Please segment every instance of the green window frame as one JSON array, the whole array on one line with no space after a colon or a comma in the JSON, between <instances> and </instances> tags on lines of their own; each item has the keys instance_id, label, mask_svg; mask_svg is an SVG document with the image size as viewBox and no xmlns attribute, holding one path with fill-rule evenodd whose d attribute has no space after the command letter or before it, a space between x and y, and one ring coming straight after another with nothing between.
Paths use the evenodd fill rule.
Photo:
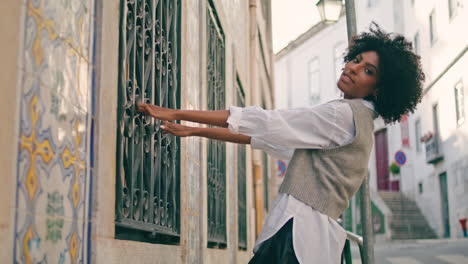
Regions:
<instances>
[{"instance_id":1,"label":"green window frame","mask_svg":"<svg viewBox=\"0 0 468 264\"><path fill-rule=\"evenodd\" d=\"M223 248L227 247L226 224L226 143L221 141L213 140L208 140L207 166L208 218L208 247ZM207 8L207 97L208 110L225 110L225 36L212 1L208 1Z\"/></svg>"},{"instance_id":2,"label":"green window frame","mask_svg":"<svg viewBox=\"0 0 468 264\"><path fill-rule=\"evenodd\" d=\"M176 244L180 241L180 140L169 134L163 135L159 127L160 121L144 116L136 111L136 103L143 102L176 109L180 108L180 29L181 0L120 0L119 76L118 85L117 133L116 206L116 238L157 243Z\"/></svg>"},{"instance_id":3,"label":"green window frame","mask_svg":"<svg viewBox=\"0 0 468 264\"><path fill-rule=\"evenodd\" d=\"M238 144L237 147L237 168L238 190L238 248L241 250L247 250L247 172L246 149L246 145ZM239 77L236 81L236 85L237 105L240 107L245 107L245 96Z\"/></svg>"}]
</instances>

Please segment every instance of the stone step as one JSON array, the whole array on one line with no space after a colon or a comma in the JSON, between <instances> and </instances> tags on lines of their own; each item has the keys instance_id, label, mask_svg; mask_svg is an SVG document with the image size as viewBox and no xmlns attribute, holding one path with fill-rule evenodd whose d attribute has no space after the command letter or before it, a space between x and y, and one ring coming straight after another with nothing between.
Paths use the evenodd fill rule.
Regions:
<instances>
[{"instance_id":1,"label":"stone step","mask_svg":"<svg viewBox=\"0 0 468 264\"><path fill-rule=\"evenodd\" d=\"M402 223L404 222L397 223L393 223L393 222L389 224L390 226L391 227L396 230L417 230L422 229L427 230L431 230L431 228L426 224L428 223Z\"/></svg>"},{"instance_id":2,"label":"stone step","mask_svg":"<svg viewBox=\"0 0 468 264\"><path fill-rule=\"evenodd\" d=\"M417 205L403 205L405 206L395 205L387 204L388 207L393 211L415 211L419 212L419 207L418 209Z\"/></svg>"},{"instance_id":3,"label":"stone step","mask_svg":"<svg viewBox=\"0 0 468 264\"><path fill-rule=\"evenodd\" d=\"M404 215L400 216L396 215L392 215L392 217L388 220L391 222L418 222L427 223L427 221L425 217L420 214L416 215Z\"/></svg>"},{"instance_id":4,"label":"stone step","mask_svg":"<svg viewBox=\"0 0 468 264\"><path fill-rule=\"evenodd\" d=\"M393 201L384 200L388 205L404 207L408 207L417 206L417 204L413 202L405 201L397 201L391 200Z\"/></svg>"},{"instance_id":5,"label":"stone step","mask_svg":"<svg viewBox=\"0 0 468 264\"><path fill-rule=\"evenodd\" d=\"M391 237L391 239L411 239L430 238L437 238L437 237L433 232L426 230L392 230Z\"/></svg>"},{"instance_id":6,"label":"stone step","mask_svg":"<svg viewBox=\"0 0 468 264\"><path fill-rule=\"evenodd\" d=\"M423 217L422 213L418 210L393 210L390 208L392 211L392 215L396 217L395 218L410 216L421 216Z\"/></svg>"},{"instance_id":7,"label":"stone step","mask_svg":"<svg viewBox=\"0 0 468 264\"><path fill-rule=\"evenodd\" d=\"M378 191L379 195L383 198L396 197L402 197L402 193L400 192L383 191Z\"/></svg>"},{"instance_id":8,"label":"stone step","mask_svg":"<svg viewBox=\"0 0 468 264\"><path fill-rule=\"evenodd\" d=\"M427 233L413 233L403 232L400 232L396 233L392 233L392 234L391 238L396 240L413 239L431 239L438 238L433 234Z\"/></svg>"},{"instance_id":9,"label":"stone step","mask_svg":"<svg viewBox=\"0 0 468 264\"><path fill-rule=\"evenodd\" d=\"M379 192L379 194L392 212L392 218L388 220L391 231L392 239L415 239L436 238L435 234L428 224L424 216L415 202L409 199L399 192Z\"/></svg>"},{"instance_id":10,"label":"stone step","mask_svg":"<svg viewBox=\"0 0 468 264\"><path fill-rule=\"evenodd\" d=\"M390 225L395 226L405 226L409 225L416 226L428 226L427 222L423 219L414 219L412 220L390 220L389 223Z\"/></svg>"}]
</instances>

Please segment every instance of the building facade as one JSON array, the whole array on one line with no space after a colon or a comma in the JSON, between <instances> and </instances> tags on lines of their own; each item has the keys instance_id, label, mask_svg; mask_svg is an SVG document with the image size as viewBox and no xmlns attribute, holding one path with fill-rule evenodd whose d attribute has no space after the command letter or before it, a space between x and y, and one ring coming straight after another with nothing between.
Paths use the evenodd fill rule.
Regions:
<instances>
[{"instance_id":1,"label":"building facade","mask_svg":"<svg viewBox=\"0 0 468 264\"><path fill-rule=\"evenodd\" d=\"M468 57L466 53L468 45L468 36L459 33L465 31L464 27L468 22L468 10L466 1L450 1L411 1L403 5L405 21L404 34L414 41L416 51L422 58L423 67L426 74L426 81L423 99L416 112L408 117L406 132L404 128L393 128L389 133L389 146L395 146L405 138L409 138L409 146L407 146L409 166L404 165L401 174L401 183L403 192L414 198L427 218L439 237L463 238L463 234L459 220L468 217L468 175L467 171L468 153L466 148L468 127L464 119L466 111L466 101L464 95L467 91L468 73L466 69L468 61ZM390 156L397 149L390 149Z\"/></svg>"},{"instance_id":2,"label":"building facade","mask_svg":"<svg viewBox=\"0 0 468 264\"><path fill-rule=\"evenodd\" d=\"M463 70L466 65L467 36L460 34L467 23L467 10L465 1L403 1L361 0L356 2L357 30L361 32L367 29L372 21L377 22L385 31L403 34L412 41L416 52L421 56L426 79L424 87L424 96L415 113L403 118L401 123L386 126L380 118L375 121L375 146L369 165L371 196L379 215L386 219L392 212L379 195L378 191L400 191L416 202L431 227L439 237L462 237L462 232L459 220L467 217L467 183L466 164L468 160L464 146L466 145L465 100L467 72ZM347 45L346 22L344 15L334 24L318 23L279 52L275 58L276 102L277 107L297 107L310 106L340 97L336 82L343 66L342 56ZM406 162L400 168L400 173L393 175L389 170L389 166L395 162L395 155L399 150L405 154ZM359 217L356 210L352 210L352 223L347 223L354 232L359 225ZM390 238L388 221L383 221L379 225L386 238Z\"/></svg>"},{"instance_id":3,"label":"building facade","mask_svg":"<svg viewBox=\"0 0 468 264\"><path fill-rule=\"evenodd\" d=\"M269 186L275 186L269 158L247 146L225 143L199 138L178 138L160 133L159 122L135 112L136 102L147 102L166 107L193 110L220 110L232 105L262 105L267 108L274 107L270 1L250 0L183 0L59 1L27 0L23 1L5 1L0 4L0 31L7 41L2 43L1 55L6 59L0 64L2 88L0 123L1 127L0 142L6 150L0 155L2 211L0 218L0 257L7 262L24 263L54 262L74 263L246 263L251 256L251 251L268 207Z\"/></svg>"}]
</instances>

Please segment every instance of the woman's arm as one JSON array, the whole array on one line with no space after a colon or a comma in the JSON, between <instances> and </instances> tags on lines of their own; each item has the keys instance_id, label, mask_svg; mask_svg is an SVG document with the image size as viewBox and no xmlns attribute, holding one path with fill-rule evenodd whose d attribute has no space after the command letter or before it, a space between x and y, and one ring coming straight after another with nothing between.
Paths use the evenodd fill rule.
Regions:
<instances>
[{"instance_id":1,"label":"woman's arm","mask_svg":"<svg viewBox=\"0 0 468 264\"><path fill-rule=\"evenodd\" d=\"M229 110L208 111L186 110L180 110L175 114L179 119L177 120L182 120L210 125L222 127L226 128L228 125L227 120L230 114Z\"/></svg>"},{"instance_id":2,"label":"woman's arm","mask_svg":"<svg viewBox=\"0 0 468 264\"><path fill-rule=\"evenodd\" d=\"M153 117L160 120L181 120L211 125L222 127L228 127L228 123L226 122L230 114L229 110L209 111L183 110L178 110L156 106L157 105L145 104L138 104L137 110Z\"/></svg>"},{"instance_id":3,"label":"woman's arm","mask_svg":"<svg viewBox=\"0 0 468 264\"><path fill-rule=\"evenodd\" d=\"M250 144L251 140L251 137L240 134L236 134L232 133L226 128L210 128L192 127L164 121L161 127L164 133L168 133L172 134L176 136L184 137L189 136L198 136L203 137L235 143L244 144Z\"/></svg>"}]
</instances>

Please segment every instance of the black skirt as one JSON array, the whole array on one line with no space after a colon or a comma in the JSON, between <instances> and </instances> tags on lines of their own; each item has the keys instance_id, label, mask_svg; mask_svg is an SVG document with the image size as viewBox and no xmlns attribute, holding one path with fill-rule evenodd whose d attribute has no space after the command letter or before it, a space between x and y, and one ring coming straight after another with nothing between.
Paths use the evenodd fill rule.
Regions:
<instances>
[{"instance_id":1,"label":"black skirt","mask_svg":"<svg viewBox=\"0 0 468 264\"><path fill-rule=\"evenodd\" d=\"M249 264L263 264L261 263L270 264L294 264L299 263L296 257L293 246L293 218L291 218L276 234L267 240L263 242L258 250L253 257L249 262Z\"/></svg>"}]
</instances>

